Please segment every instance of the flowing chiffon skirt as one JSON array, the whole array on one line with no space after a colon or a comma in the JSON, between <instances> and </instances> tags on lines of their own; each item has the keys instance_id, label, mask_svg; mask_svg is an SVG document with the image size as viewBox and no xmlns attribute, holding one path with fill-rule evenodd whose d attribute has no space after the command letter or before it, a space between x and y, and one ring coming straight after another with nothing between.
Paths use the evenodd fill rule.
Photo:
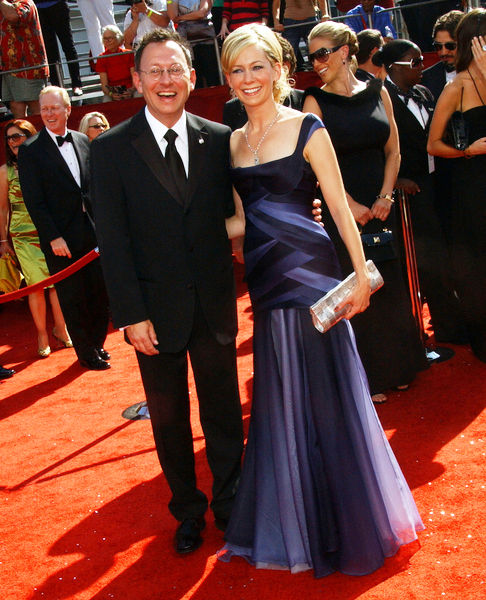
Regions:
<instances>
[{"instance_id":1,"label":"flowing chiffon skirt","mask_svg":"<svg viewBox=\"0 0 486 600\"><path fill-rule=\"evenodd\" d=\"M404 544L414 541L423 526L410 491L381 426L369 394L366 378L356 348L353 333L348 321L342 321L323 336L314 329L307 309L278 309L255 314L254 345L254 399L243 471L236 501L225 537L227 541L218 558L227 561L234 555L242 556L255 566L263 568L289 569L294 572L313 568L317 578L337 570L350 575L364 575L377 569Z\"/></svg>"}]
</instances>

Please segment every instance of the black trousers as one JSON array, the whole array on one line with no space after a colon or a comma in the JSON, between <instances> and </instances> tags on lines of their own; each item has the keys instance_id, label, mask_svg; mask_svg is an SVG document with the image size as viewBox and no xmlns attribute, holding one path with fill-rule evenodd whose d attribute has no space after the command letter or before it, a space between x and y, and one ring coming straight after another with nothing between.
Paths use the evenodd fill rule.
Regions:
<instances>
[{"instance_id":1,"label":"black trousers","mask_svg":"<svg viewBox=\"0 0 486 600\"><path fill-rule=\"evenodd\" d=\"M53 63L60 60L60 55L56 37L58 38L66 58L69 61L79 59L75 48L70 23L69 9L66 0L60 0L55 4L47 8L38 8L39 17L47 55L48 62ZM72 83L72 87L81 87L80 69L78 62L69 63L68 67ZM55 68L51 66L49 79L52 85L61 86L57 72Z\"/></svg>"},{"instance_id":2,"label":"black trousers","mask_svg":"<svg viewBox=\"0 0 486 600\"><path fill-rule=\"evenodd\" d=\"M177 353L161 353L155 357L136 352L148 405L158 457L163 471L172 493L168 508L177 520L202 516L208 508L207 497L197 486L192 432L190 422L190 402L188 388L188 354L191 361L198 396L200 420L206 441L206 454L213 477L211 509L218 518L229 518L240 473L240 467L243 444L242 419L236 372L236 350L234 342L226 345L219 344L208 328L200 304L196 302L193 329L186 348Z\"/></svg>"},{"instance_id":3,"label":"black trousers","mask_svg":"<svg viewBox=\"0 0 486 600\"><path fill-rule=\"evenodd\" d=\"M100 259L97 258L75 273L55 284L60 304L73 345L79 359L87 360L97 358L96 349L103 347L106 338L109 320L108 299L101 268ZM86 215L85 240L82 251L73 255L71 259L61 256L56 256L50 251L45 252L46 261L50 274L57 273L70 265L96 246L93 228Z\"/></svg>"},{"instance_id":4,"label":"black trousers","mask_svg":"<svg viewBox=\"0 0 486 600\"><path fill-rule=\"evenodd\" d=\"M444 232L435 208L434 178L432 175L417 182L421 191L409 197L414 241L421 292L428 304L436 338L440 340L448 340L461 337L464 333L464 326L458 299L454 292L453 274L451 266L451 259Z\"/></svg>"}]
</instances>

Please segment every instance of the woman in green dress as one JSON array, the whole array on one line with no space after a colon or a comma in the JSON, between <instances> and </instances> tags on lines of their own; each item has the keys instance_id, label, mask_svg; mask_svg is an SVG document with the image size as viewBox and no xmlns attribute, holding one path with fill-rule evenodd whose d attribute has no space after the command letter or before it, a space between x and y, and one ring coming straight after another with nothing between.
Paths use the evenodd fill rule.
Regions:
<instances>
[{"instance_id":1,"label":"woman in green dress","mask_svg":"<svg viewBox=\"0 0 486 600\"><path fill-rule=\"evenodd\" d=\"M27 139L37 132L30 122L20 119L16 119L6 125L4 130L6 149L7 163L0 167L0 256L15 252L27 285L35 284L49 277L44 255L40 247L38 235L23 200L18 176L17 165L18 148ZM51 351L46 325L46 302L43 288L28 295L29 305L38 335L38 355L43 358L48 357ZM53 335L64 347L72 347L56 292L54 287L49 287L49 295L54 321ZM13 248L9 245L8 232L10 232Z\"/></svg>"}]
</instances>

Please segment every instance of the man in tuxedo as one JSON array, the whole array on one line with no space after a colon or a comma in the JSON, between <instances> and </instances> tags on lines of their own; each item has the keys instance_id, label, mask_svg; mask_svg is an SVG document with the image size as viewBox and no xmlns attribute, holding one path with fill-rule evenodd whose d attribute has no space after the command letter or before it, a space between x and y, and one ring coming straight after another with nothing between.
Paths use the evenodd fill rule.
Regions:
<instances>
[{"instance_id":1,"label":"man in tuxedo","mask_svg":"<svg viewBox=\"0 0 486 600\"><path fill-rule=\"evenodd\" d=\"M422 83L432 92L436 103L447 82L451 81L456 76L455 65L455 61L457 48L457 44L455 40L455 32L458 24L464 14L460 11L456 10L452 10L438 18L433 29L433 45L439 59L439 62L425 70L423 73Z\"/></svg>"},{"instance_id":2,"label":"man in tuxedo","mask_svg":"<svg viewBox=\"0 0 486 600\"><path fill-rule=\"evenodd\" d=\"M41 115L45 128L20 146L18 161L20 182L24 200L37 230L50 274L62 271L97 246L88 192L89 184L88 166L89 150L89 140L84 134L67 130L67 121L71 111L69 96L64 89L52 86L43 89L39 98ZM98 258L55 285L69 333L81 366L93 370L105 370L109 368L109 355L103 347L106 337L109 317L108 301Z\"/></svg>"},{"instance_id":3,"label":"man in tuxedo","mask_svg":"<svg viewBox=\"0 0 486 600\"><path fill-rule=\"evenodd\" d=\"M243 441L241 415L236 372L236 309L231 250L225 227L225 219L234 213L229 174L229 128L185 112L185 103L195 84L196 74L192 68L190 50L178 34L166 29L158 29L144 36L135 54L134 84L146 101L146 107L129 120L113 128L91 143L91 167L93 200L103 267L115 326L124 328L127 339L135 348L148 405L158 457L172 494L168 508L179 523L174 540L177 553L188 553L201 546L208 501L206 495L197 487L187 375L187 360L189 354L197 388L200 418L206 441L206 453L213 478L211 507L217 527L224 529L228 520L239 476Z\"/></svg>"},{"instance_id":4,"label":"man in tuxedo","mask_svg":"<svg viewBox=\"0 0 486 600\"><path fill-rule=\"evenodd\" d=\"M461 11L453 10L438 18L433 29L433 43L438 55L439 62L425 70L423 74L422 82L434 95L434 105L438 100L446 83L453 80L456 74L455 68L456 48L455 34L458 23L464 15ZM450 245L452 241L452 198L451 194L452 188L452 162L459 159L435 157L435 181L437 193L436 209L446 236L447 243Z\"/></svg>"}]
</instances>

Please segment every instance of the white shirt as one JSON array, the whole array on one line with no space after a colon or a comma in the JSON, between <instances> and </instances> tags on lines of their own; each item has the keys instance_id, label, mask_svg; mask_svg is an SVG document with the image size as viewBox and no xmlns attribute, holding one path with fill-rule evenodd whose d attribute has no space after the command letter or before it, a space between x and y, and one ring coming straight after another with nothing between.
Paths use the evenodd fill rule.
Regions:
<instances>
[{"instance_id":1,"label":"white shirt","mask_svg":"<svg viewBox=\"0 0 486 600\"><path fill-rule=\"evenodd\" d=\"M187 125L187 117L184 109L181 117L171 129L178 134L175 143L176 148L182 160L186 174L188 177L189 169L189 151ZM168 145L166 140L164 137L169 128L164 125L149 112L147 105L145 108L145 114L146 118L163 156L164 156Z\"/></svg>"},{"instance_id":2,"label":"white shirt","mask_svg":"<svg viewBox=\"0 0 486 600\"><path fill-rule=\"evenodd\" d=\"M446 76L446 84L453 80L457 74L455 70L450 72L447 71L445 72Z\"/></svg>"},{"instance_id":3,"label":"white shirt","mask_svg":"<svg viewBox=\"0 0 486 600\"><path fill-rule=\"evenodd\" d=\"M81 181L80 168L76 153L73 145L71 142L65 141L62 146L58 146L57 139L57 135L47 128L46 129L47 132L53 140L61 155L67 164L71 173L79 187L81 187ZM62 136L65 137L68 132L67 128Z\"/></svg>"},{"instance_id":4,"label":"white shirt","mask_svg":"<svg viewBox=\"0 0 486 600\"><path fill-rule=\"evenodd\" d=\"M132 43L132 48L135 49L144 35L158 28L158 27L146 14L140 13L137 31ZM153 4L147 7L160 13L167 11L167 5L166 0L153 0ZM124 31L130 26L133 21L132 15L129 9L125 16L124 25ZM169 23L169 28L172 29L172 22Z\"/></svg>"}]
</instances>

